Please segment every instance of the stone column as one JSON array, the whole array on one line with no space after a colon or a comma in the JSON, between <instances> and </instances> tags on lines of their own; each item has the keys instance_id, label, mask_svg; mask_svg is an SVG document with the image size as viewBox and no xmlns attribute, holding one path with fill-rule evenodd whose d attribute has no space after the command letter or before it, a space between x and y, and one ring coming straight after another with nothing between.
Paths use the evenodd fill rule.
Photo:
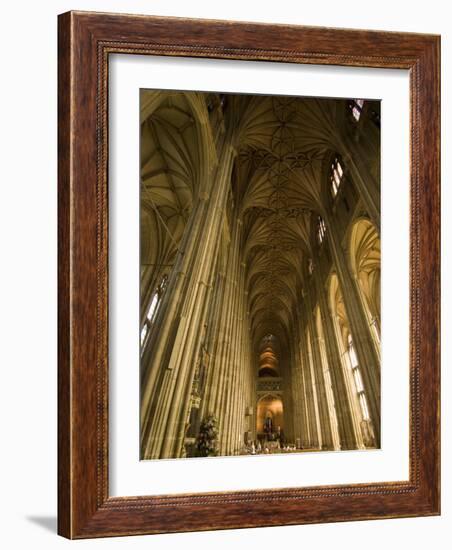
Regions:
<instances>
[{"instance_id":1,"label":"stone column","mask_svg":"<svg viewBox=\"0 0 452 550\"><path fill-rule=\"evenodd\" d=\"M294 439L300 439L301 446L308 446L308 433L306 403L304 384L302 372L302 361L299 347L299 343L294 342L294 357L291 371L292 375L292 388L294 415ZM295 319L295 324L298 324L298 319Z\"/></svg>"},{"instance_id":2,"label":"stone column","mask_svg":"<svg viewBox=\"0 0 452 550\"><path fill-rule=\"evenodd\" d=\"M236 389L239 365L237 354L240 301L241 288L240 285L240 256L239 251L241 239L242 223L238 218L233 228L233 234L231 244L233 252L231 257L232 263L231 270L232 280L233 284L231 288L232 292L231 300L232 308L232 314L230 317L230 322L226 330L230 338L230 344L227 350L226 362L227 378L225 387L224 404L221 425L221 432L220 436L224 449L224 454L230 454L232 443L233 419L235 412Z\"/></svg>"},{"instance_id":3,"label":"stone column","mask_svg":"<svg viewBox=\"0 0 452 550\"><path fill-rule=\"evenodd\" d=\"M228 265L223 280L223 292L220 315L214 331L215 335L215 339L212 344L211 365L211 371L212 377L209 383L209 393L206 399L204 408L205 414L214 414L219 421L222 412L221 406L223 395L223 387L225 375L223 358L225 353L225 349L228 344L228 339L225 331L229 323L229 317L231 313L231 306L230 302L231 290L230 267Z\"/></svg>"},{"instance_id":4,"label":"stone column","mask_svg":"<svg viewBox=\"0 0 452 550\"><path fill-rule=\"evenodd\" d=\"M181 383L178 395L175 395L176 405L173 409L179 408L178 416L174 416L175 433L173 447L171 451L171 456L181 456L185 451L185 434L189 418L190 411L193 381L196 369L196 365L199 361L199 357L201 352L201 347L205 339L205 328L209 310L211 310L213 294L212 290L217 269L220 240L215 241L213 256L215 259L211 267L208 280L204 283L207 288L207 292L201 306L201 315L198 325L199 329L192 337L193 346L191 355L194 360L193 366L188 372L188 378L185 386ZM171 438L165 437L169 440Z\"/></svg>"},{"instance_id":5,"label":"stone column","mask_svg":"<svg viewBox=\"0 0 452 550\"><path fill-rule=\"evenodd\" d=\"M173 395L162 447L162 453L163 457L177 456L184 442L186 417L187 419L192 384L201 343L201 337L204 330L205 321L210 303L211 287L213 272L218 251L218 239L211 239L209 234L210 247L206 251L206 259L201 261L204 273L200 272L197 286L194 295L187 305L192 314L187 316L190 320L190 324L185 332L180 355L181 367L177 379L175 390Z\"/></svg>"},{"instance_id":6,"label":"stone column","mask_svg":"<svg viewBox=\"0 0 452 550\"><path fill-rule=\"evenodd\" d=\"M328 217L325 221L327 225L327 238L331 251L340 285L354 346L357 356L368 403L370 416L378 445L380 441L380 363L379 354L375 347L375 343L371 333L366 314L362 304L356 282L351 274L342 245L339 241L337 229L333 219Z\"/></svg>"},{"instance_id":7,"label":"stone column","mask_svg":"<svg viewBox=\"0 0 452 550\"><path fill-rule=\"evenodd\" d=\"M183 243L162 305L159 309L150 339L150 344L143 357L144 368L142 382L142 425L143 431L142 449L146 457L162 458L174 456L175 449L179 448L184 435L184 413L188 404L182 399L185 389L191 386L196 364L196 336L201 330L204 310L203 305L207 297L208 284L213 268L222 219L222 214L226 201L234 155L234 151L229 140L225 140L210 195L201 197L193 212L183 239Z\"/></svg>"},{"instance_id":8,"label":"stone column","mask_svg":"<svg viewBox=\"0 0 452 550\"><path fill-rule=\"evenodd\" d=\"M308 448L310 445L310 436L308 412L307 394L305 386L304 372L305 366L303 359L303 355L301 351L302 345L299 339L295 344L293 376L294 376L294 396L295 422L295 438L299 437L302 448ZM296 334L302 333L301 320L297 311L295 321L297 329Z\"/></svg>"},{"instance_id":9,"label":"stone column","mask_svg":"<svg viewBox=\"0 0 452 550\"><path fill-rule=\"evenodd\" d=\"M224 272L218 272L217 276L217 280L215 288L215 299L213 303L213 307L210 312L210 317L207 335L206 336L206 346L209 357L209 365L203 398L201 404L200 413L201 419L213 412L215 392L218 385L219 372L215 360L218 350L219 340L219 336L222 324L222 317L224 310L223 306L226 292L225 291L226 285Z\"/></svg>"},{"instance_id":10,"label":"stone column","mask_svg":"<svg viewBox=\"0 0 452 550\"><path fill-rule=\"evenodd\" d=\"M301 441L304 448L320 448L321 444L317 421L316 404L317 399L314 385L315 383L312 377L311 364L311 358L308 352L308 343L306 337L306 321L300 324L299 337L300 335L300 356L302 360L302 376L304 392L304 401L306 410L307 426L307 440Z\"/></svg>"},{"instance_id":11,"label":"stone column","mask_svg":"<svg viewBox=\"0 0 452 550\"><path fill-rule=\"evenodd\" d=\"M250 367L246 370L246 407L251 409L252 413L246 420L248 430L251 431L251 438L255 441L257 436L256 431L256 409L255 405L256 391L256 383L253 351L250 330L248 295L249 295L247 289L245 292L245 298L244 313L246 322L244 329L245 354L246 362Z\"/></svg>"},{"instance_id":12,"label":"stone column","mask_svg":"<svg viewBox=\"0 0 452 550\"><path fill-rule=\"evenodd\" d=\"M288 442L292 442L295 443L296 419L297 410L298 408L294 399L293 386L295 382L294 377L293 366L295 362L295 349L296 345L295 342L291 341L288 346L287 361L287 374L282 382L284 401L284 434Z\"/></svg>"},{"instance_id":13,"label":"stone column","mask_svg":"<svg viewBox=\"0 0 452 550\"><path fill-rule=\"evenodd\" d=\"M230 450L234 455L243 444L243 429L245 414L244 396L245 370L251 366L245 363L244 334L244 329L245 313L244 302L245 298L244 291L245 263L240 261L238 276L238 311L236 337L236 350L235 354L237 367L237 373L234 393L233 412L231 415L231 435ZM241 226L242 222L239 220Z\"/></svg>"},{"instance_id":14,"label":"stone column","mask_svg":"<svg viewBox=\"0 0 452 550\"><path fill-rule=\"evenodd\" d=\"M218 384L213 397L213 411L219 421L219 438L220 454L226 454L229 402L234 365L231 359L231 352L233 345L233 328L235 324L237 291L237 283L236 279L238 255L237 252L238 234L239 235L237 224L233 229L226 269L225 293L225 297L223 305L224 313L219 331L221 338L218 344L217 351L214 359L215 365L215 369L218 370Z\"/></svg>"},{"instance_id":15,"label":"stone column","mask_svg":"<svg viewBox=\"0 0 452 550\"><path fill-rule=\"evenodd\" d=\"M225 422L224 434L226 442L226 454L229 455L234 452L234 439L237 419L239 414L238 412L239 384L241 361L239 354L240 320L241 290L239 250L236 250L237 259L236 270L234 274L235 287L233 324L230 328L231 332L231 347L228 361L231 365L231 375L229 388L227 390L228 399L225 414ZM237 238L236 245L239 247L241 233L241 221L237 219Z\"/></svg>"},{"instance_id":16,"label":"stone column","mask_svg":"<svg viewBox=\"0 0 452 550\"><path fill-rule=\"evenodd\" d=\"M369 158L367 154L366 148L349 138L351 137L346 137L343 142L343 156L344 166L348 173L347 175L356 187L365 207L377 230L380 231L381 205L381 200L379 174L379 168L377 177L373 174L369 168L371 158L375 158L374 154ZM366 155L369 159L366 163Z\"/></svg>"},{"instance_id":17,"label":"stone column","mask_svg":"<svg viewBox=\"0 0 452 550\"><path fill-rule=\"evenodd\" d=\"M319 414L322 442L322 449L334 449L330 413L326 392L322 361L318 341L316 336L317 332L315 326L313 309L309 293L306 293L304 299L306 309L306 313L311 341L312 364L314 372Z\"/></svg>"},{"instance_id":18,"label":"stone column","mask_svg":"<svg viewBox=\"0 0 452 550\"><path fill-rule=\"evenodd\" d=\"M165 356L169 354L174 346L181 344L175 340L175 330L178 324L181 329L186 319L181 313L183 297L186 295L188 282L186 276L190 269L190 265L198 241L197 237L206 209L206 197L201 197L193 211L181 243L181 248L179 252L164 295L153 324L153 328L145 348L141 361L142 370L141 375L141 420L142 452L146 458L159 458L159 450L155 448L159 444L156 428L164 423L166 412L163 408L159 407L158 396L169 392L174 384L174 368L165 363ZM188 234L192 234L192 240L188 239Z\"/></svg>"},{"instance_id":19,"label":"stone column","mask_svg":"<svg viewBox=\"0 0 452 550\"><path fill-rule=\"evenodd\" d=\"M326 293L323 283L324 278L320 271L320 266L315 266L313 274L315 281L323 329L325 347L329 369L332 381L332 386L335 404L340 444L341 449L354 449L363 447L361 432L359 425L359 420L356 416L352 404L349 387L347 383L347 374L341 358L335 331Z\"/></svg>"}]
</instances>

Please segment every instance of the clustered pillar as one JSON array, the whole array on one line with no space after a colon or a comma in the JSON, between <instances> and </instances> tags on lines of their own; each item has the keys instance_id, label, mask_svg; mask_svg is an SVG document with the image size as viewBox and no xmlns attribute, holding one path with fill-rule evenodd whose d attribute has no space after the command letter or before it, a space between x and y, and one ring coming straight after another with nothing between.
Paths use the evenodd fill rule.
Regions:
<instances>
[{"instance_id":1,"label":"clustered pillar","mask_svg":"<svg viewBox=\"0 0 452 550\"><path fill-rule=\"evenodd\" d=\"M211 173L212 183L206 188L212 190L201 195L194 209L162 302L155 321L155 328L144 351L142 364L153 366L142 371L142 455L146 458L166 458L183 455L187 424L190 411L192 384L202 345L206 349L209 359L206 389L200 408L201 415L215 415L219 423L220 454L234 454L243 443L243 435L247 428L246 410L252 402L253 380L246 367L251 361L247 307L244 287L245 265L240 261L241 221L236 219L226 248L219 237L227 224L225 215L231 174L235 153L231 137L227 134L224 139L217 168ZM226 266L224 273L219 267L221 258ZM207 342L205 326L210 336Z\"/></svg>"}]
</instances>

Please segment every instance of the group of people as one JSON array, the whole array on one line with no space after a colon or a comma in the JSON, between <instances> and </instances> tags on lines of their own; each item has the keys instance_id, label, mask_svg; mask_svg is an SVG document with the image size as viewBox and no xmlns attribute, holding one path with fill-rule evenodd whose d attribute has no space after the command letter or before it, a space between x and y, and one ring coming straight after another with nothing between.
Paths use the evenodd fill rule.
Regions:
<instances>
[{"instance_id":1,"label":"group of people","mask_svg":"<svg viewBox=\"0 0 452 550\"><path fill-rule=\"evenodd\" d=\"M248 454L252 455L263 454L281 453L288 452L294 452L298 450L295 444L286 444L277 439L272 441L260 440L255 441L252 441L244 447L242 454Z\"/></svg>"}]
</instances>

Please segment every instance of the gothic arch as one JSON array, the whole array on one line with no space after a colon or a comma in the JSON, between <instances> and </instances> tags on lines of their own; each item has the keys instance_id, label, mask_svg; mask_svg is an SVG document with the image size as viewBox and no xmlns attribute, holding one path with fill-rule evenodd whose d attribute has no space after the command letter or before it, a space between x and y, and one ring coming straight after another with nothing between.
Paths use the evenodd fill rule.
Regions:
<instances>
[{"instance_id":1,"label":"gothic arch","mask_svg":"<svg viewBox=\"0 0 452 550\"><path fill-rule=\"evenodd\" d=\"M366 218L360 218L354 222L350 232L349 247L349 252L350 266L358 287L361 298L367 315L369 319L369 324L374 328L373 333L379 340L381 321L381 310L380 306L381 296L380 288L381 284L381 246L379 234L371 221Z\"/></svg>"},{"instance_id":2,"label":"gothic arch","mask_svg":"<svg viewBox=\"0 0 452 550\"><path fill-rule=\"evenodd\" d=\"M141 221L140 228L142 279L142 317L150 297L163 274L170 271L190 218L194 205L202 193L207 192L206 185L210 180L208 176L216 159L205 102L197 93L191 92L164 93L157 91L144 91L142 97L141 142Z\"/></svg>"},{"instance_id":3,"label":"gothic arch","mask_svg":"<svg viewBox=\"0 0 452 550\"><path fill-rule=\"evenodd\" d=\"M346 348L347 337L350 331L349 327L344 303L337 274L333 272L330 276L327 288L328 288L329 305L340 345L340 351L343 352Z\"/></svg>"},{"instance_id":4,"label":"gothic arch","mask_svg":"<svg viewBox=\"0 0 452 550\"><path fill-rule=\"evenodd\" d=\"M358 445L361 447L375 447L375 438L371 424L368 411L368 403L366 395L367 390L363 385L361 373L361 368L357 361L355 350L342 292L338 278L336 273L332 273L329 280L329 299L332 317L335 328L342 365L345 375L346 389L352 412L352 418L357 430L358 436Z\"/></svg>"},{"instance_id":5,"label":"gothic arch","mask_svg":"<svg viewBox=\"0 0 452 550\"><path fill-rule=\"evenodd\" d=\"M257 433L263 433L263 424L266 417L270 414L274 427L278 426L282 429L284 429L284 403L281 395L269 393L259 397L256 406L256 427Z\"/></svg>"}]
</instances>

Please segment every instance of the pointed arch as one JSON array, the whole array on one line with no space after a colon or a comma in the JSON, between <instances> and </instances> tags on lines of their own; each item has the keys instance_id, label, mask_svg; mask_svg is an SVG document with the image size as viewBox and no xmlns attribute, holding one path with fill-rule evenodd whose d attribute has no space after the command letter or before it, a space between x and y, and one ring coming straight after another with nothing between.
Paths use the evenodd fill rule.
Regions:
<instances>
[{"instance_id":1,"label":"pointed arch","mask_svg":"<svg viewBox=\"0 0 452 550\"><path fill-rule=\"evenodd\" d=\"M353 225L350 233L349 246L349 250L350 266L358 287L359 293L367 315L372 334L378 345L380 341L381 319L381 309L380 305L381 299L381 247L380 238L375 226L368 218L359 218Z\"/></svg>"}]
</instances>

